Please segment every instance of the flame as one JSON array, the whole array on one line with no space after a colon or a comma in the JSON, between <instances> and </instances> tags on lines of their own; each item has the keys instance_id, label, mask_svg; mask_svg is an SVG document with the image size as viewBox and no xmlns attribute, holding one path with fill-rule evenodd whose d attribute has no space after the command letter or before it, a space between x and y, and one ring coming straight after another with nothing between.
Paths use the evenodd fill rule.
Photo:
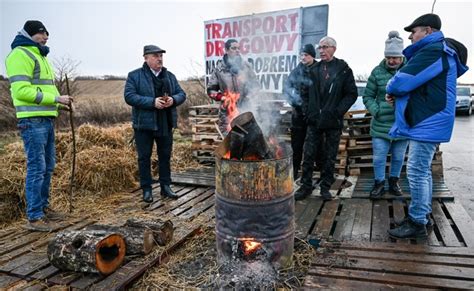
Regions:
<instances>
[{"instance_id":1,"label":"flame","mask_svg":"<svg viewBox=\"0 0 474 291\"><path fill-rule=\"evenodd\" d=\"M224 107L226 108L227 112L227 123L228 121L227 127L227 131L231 131L231 122L238 114L239 116L239 111L237 107L237 101L238 101L240 97L240 93L236 93L228 91L227 90L224 94L225 99L224 100Z\"/></svg>"},{"instance_id":2,"label":"flame","mask_svg":"<svg viewBox=\"0 0 474 291\"><path fill-rule=\"evenodd\" d=\"M239 240L243 242L244 252L245 255L249 255L253 253L260 248L262 244L256 241L252 238L240 238Z\"/></svg>"},{"instance_id":3,"label":"flame","mask_svg":"<svg viewBox=\"0 0 474 291\"><path fill-rule=\"evenodd\" d=\"M276 137L272 136L270 137L269 138L269 143L272 147L274 150L276 160L282 158L284 154L283 149L280 145Z\"/></svg>"}]
</instances>

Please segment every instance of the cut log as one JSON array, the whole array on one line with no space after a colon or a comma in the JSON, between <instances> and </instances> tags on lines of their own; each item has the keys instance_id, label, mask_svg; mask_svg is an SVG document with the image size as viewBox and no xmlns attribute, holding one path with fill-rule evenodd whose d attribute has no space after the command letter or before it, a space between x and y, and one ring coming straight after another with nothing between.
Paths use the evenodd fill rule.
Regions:
<instances>
[{"instance_id":1,"label":"cut log","mask_svg":"<svg viewBox=\"0 0 474 291\"><path fill-rule=\"evenodd\" d=\"M150 229L142 228L137 228L124 226L124 227L104 225L91 225L86 228L86 230L102 230L120 234L124 238L126 246L126 255L144 255L148 254L152 251L154 244L154 238L153 233Z\"/></svg>"},{"instance_id":2,"label":"cut log","mask_svg":"<svg viewBox=\"0 0 474 291\"><path fill-rule=\"evenodd\" d=\"M173 223L169 220L164 221L159 219L148 220L136 219L128 219L125 224L125 226L137 228L143 228L151 230L153 232L153 236L155 240L158 245L163 246L167 245L172 239L174 230Z\"/></svg>"},{"instance_id":3,"label":"cut log","mask_svg":"<svg viewBox=\"0 0 474 291\"><path fill-rule=\"evenodd\" d=\"M126 251L126 246L123 237L119 234L106 231L94 231L66 231L58 233L53 240L49 241L47 252L50 263L60 270L66 270L79 272L98 273L105 275L112 273L121 265L124 259Z\"/></svg>"}]
</instances>

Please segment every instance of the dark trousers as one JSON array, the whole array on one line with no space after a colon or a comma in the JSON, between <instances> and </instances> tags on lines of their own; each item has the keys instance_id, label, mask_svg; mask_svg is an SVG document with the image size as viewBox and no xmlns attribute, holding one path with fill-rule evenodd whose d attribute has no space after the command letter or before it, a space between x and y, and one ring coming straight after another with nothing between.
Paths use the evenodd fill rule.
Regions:
<instances>
[{"instance_id":1,"label":"dark trousers","mask_svg":"<svg viewBox=\"0 0 474 291\"><path fill-rule=\"evenodd\" d=\"M171 185L171 174L170 163L173 140L173 138L171 130L167 136L159 136L158 131L142 130L135 130L135 139L138 158L138 162L140 178L140 185L142 189L150 189L153 182L151 172L151 156L154 142L156 142L159 165L159 182L163 185Z\"/></svg>"},{"instance_id":2,"label":"dark trousers","mask_svg":"<svg viewBox=\"0 0 474 291\"><path fill-rule=\"evenodd\" d=\"M304 119L303 115L293 112L292 116L291 131L291 143L293 154L293 168L294 178L297 179L303 157L304 147L307 131L308 126L306 121ZM317 168L322 169L324 161L323 162L324 155L316 153L315 163ZM323 152L324 140L323 138L318 140L317 149L318 152Z\"/></svg>"},{"instance_id":3,"label":"dark trousers","mask_svg":"<svg viewBox=\"0 0 474 291\"><path fill-rule=\"evenodd\" d=\"M303 118L303 116L298 114L292 113L291 136L291 143L293 154L293 170L294 178L297 179L299 168L300 170L303 154L303 148L307 130L307 125Z\"/></svg>"},{"instance_id":4,"label":"dark trousers","mask_svg":"<svg viewBox=\"0 0 474 291\"><path fill-rule=\"evenodd\" d=\"M317 155L323 155L322 163L320 188L329 190L331 186L335 181L334 175L335 163L338 151L340 138L342 131L341 129L319 129L314 126L309 125L307 131L304 147L304 157L301 182L304 188L312 189L312 179L314 162L317 160ZM318 149L322 139L324 141L322 150Z\"/></svg>"}]
</instances>

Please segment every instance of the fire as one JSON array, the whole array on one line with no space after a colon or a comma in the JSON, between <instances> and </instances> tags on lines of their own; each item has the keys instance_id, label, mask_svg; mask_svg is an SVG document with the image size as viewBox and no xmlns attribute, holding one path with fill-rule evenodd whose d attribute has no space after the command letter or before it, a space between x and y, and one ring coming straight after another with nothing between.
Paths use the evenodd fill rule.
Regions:
<instances>
[{"instance_id":1,"label":"fire","mask_svg":"<svg viewBox=\"0 0 474 291\"><path fill-rule=\"evenodd\" d=\"M284 154L283 148L280 145L276 137L272 136L270 137L269 138L269 143L274 149L275 157L278 159L282 158Z\"/></svg>"},{"instance_id":2,"label":"fire","mask_svg":"<svg viewBox=\"0 0 474 291\"><path fill-rule=\"evenodd\" d=\"M227 127L227 131L231 131L231 122L235 117L239 115L239 111L237 107L237 102L240 98L240 94L228 91L226 91L224 95L225 99L224 100L224 107L226 108L227 112L227 123L228 121Z\"/></svg>"},{"instance_id":3,"label":"fire","mask_svg":"<svg viewBox=\"0 0 474 291\"><path fill-rule=\"evenodd\" d=\"M239 240L243 242L244 252L245 255L249 255L253 253L258 250L261 246L262 244L253 240L253 238L240 238Z\"/></svg>"}]
</instances>

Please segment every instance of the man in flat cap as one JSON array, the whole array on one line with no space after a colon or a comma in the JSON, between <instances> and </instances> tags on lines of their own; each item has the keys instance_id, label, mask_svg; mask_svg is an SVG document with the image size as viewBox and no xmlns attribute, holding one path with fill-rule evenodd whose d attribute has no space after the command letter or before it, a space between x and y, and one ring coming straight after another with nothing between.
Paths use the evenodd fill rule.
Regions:
<instances>
[{"instance_id":1,"label":"man in flat cap","mask_svg":"<svg viewBox=\"0 0 474 291\"><path fill-rule=\"evenodd\" d=\"M408 215L397 228L388 230L389 235L396 239L424 239L428 236L426 226L431 212L432 190L432 182L431 163L437 147L441 142L448 142L451 137L455 115L456 87L456 79L469 69L465 64L466 59L459 56L466 56L467 49L457 41L445 38L441 30L441 20L437 14L426 14L421 16L404 29L410 33L409 38L413 44L404 49L403 53L407 60L406 65L401 68L388 83L386 90L386 100L390 103L395 103L395 122L389 133L393 138L408 138L409 146L407 169L411 198Z\"/></svg>"},{"instance_id":2,"label":"man in flat cap","mask_svg":"<svg viewBox=\"0 0 474 291\"><path fill-rule=\"evenodd\" d=\"M55 165L55 142L54 125L60 106L70 106L73 100L71 96L61 95L54 84L55 74L47 58L50 49L46 44L49 37L49 33L43 23L37 20L27 20L22 29L14 39L11 45L12 50L6 59L6 69L11 88L11 93L18 120L18 129L23 140L27 167L25 190L27 223L25 227L30 230L48 232L58 227L52 220L60 220L65 216L51 209L49 203L49 195L51 179Z\"/></svg>"},{"instance_id":3,"label":"man in flat cap","mask_svg":"<svg viewBox=\"0 0 474 291\"><path fill-rule=\"evenodd\" d=\"M171 179L170 163L173 139L172 129L177 127L177 106L181 105L186 99L186 95L180 86L175 76L163 66L163 55L166 51L154 45L146 45L143 52L144 58L143 66L129 73L126 82L124 93L126 103L132 106L132 120L137 151L140 180L140 185L143 191L143 201L150 204L153 200L152 191L151 158L153 145L156 142L159 164L159 179L162 196L175 199L179 197L170 189Z\"/></svg>"}]
</instances>

